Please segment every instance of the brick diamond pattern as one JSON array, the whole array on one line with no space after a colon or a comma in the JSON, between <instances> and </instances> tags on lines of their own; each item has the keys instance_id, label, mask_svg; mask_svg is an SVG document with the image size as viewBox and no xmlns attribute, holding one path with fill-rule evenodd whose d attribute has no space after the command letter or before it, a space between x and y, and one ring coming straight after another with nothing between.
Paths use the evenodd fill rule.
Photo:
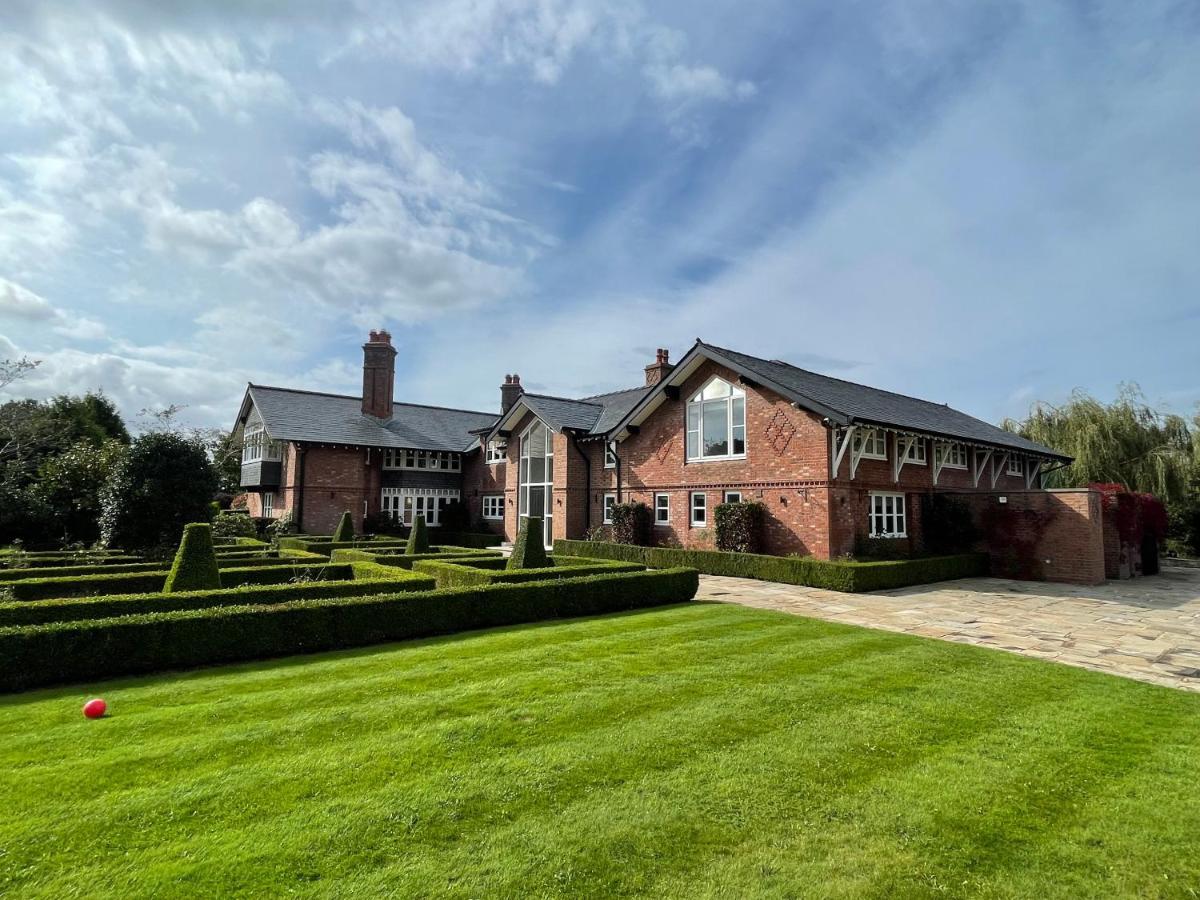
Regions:
<instances>
[{"instance_id":1,"label":"brick diamond pattern","mask_svg":"<svg viewBox=\"0 0 1200 900\"><path fill-rule=\"evenodd\" d=\"M782 455L795 435L797 430L788 417L781 411L777 411L765 430L765 436L768 444L773 448L777 455Z\"/></svg>"}]
</instances>

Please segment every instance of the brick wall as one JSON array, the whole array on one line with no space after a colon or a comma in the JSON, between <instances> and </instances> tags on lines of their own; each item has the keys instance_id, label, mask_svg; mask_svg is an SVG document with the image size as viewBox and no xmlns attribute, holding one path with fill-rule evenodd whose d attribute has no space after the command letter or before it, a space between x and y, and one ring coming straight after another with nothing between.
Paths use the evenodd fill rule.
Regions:
<instances>
[{"instance_id":1,"label":"brick wall","mask_svg":"<svg viewBox=\"0 0 1200 900\"><path fill-rule=\"evenodd\" d=\"M989 553L993 575L1020 579L1089 584L1103 583L1105 576L1105 536L1100 494L1086 489L960 493L971 510L974 523L981 533L979 548Z\"/></svg>"}]
</instances>

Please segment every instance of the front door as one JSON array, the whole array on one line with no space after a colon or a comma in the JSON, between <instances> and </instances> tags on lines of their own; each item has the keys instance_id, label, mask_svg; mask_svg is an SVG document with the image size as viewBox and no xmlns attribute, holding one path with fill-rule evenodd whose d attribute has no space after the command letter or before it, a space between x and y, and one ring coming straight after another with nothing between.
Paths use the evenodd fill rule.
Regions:
<instances>
[{"instance_id":1,"label":"front door","mask_svg":"<svg viewBox=\"0 0 1200 900\"><path fill-rule=\"evenodd\" d=\"M553 545L553 434L540 420L535 420L521 436L519 469L518 512L521 517L542 515L545 543L548 549Z\"/></svg>"}]
</instances>

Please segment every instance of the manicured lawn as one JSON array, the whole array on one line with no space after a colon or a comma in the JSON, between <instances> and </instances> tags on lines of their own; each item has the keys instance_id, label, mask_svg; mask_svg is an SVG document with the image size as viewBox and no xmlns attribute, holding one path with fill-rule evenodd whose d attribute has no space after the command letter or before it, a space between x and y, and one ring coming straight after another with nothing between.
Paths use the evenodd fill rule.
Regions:
<instances>
[{"instance_id":1,"label":"manicured lawn","mask_svg":"<svg viewBox=\"0 0 1200 900\"><path fill-rule=\"evenodd\" d=\"M1196 896L1200 889L1200 696L985 650L726 606L695 605L289 660L0 698L0 894L159 896L304 895L516 897L645 894L672 896ZM78 708L91 693L110 700L111 718L87 723Z\"/></svg>"}]
</instances>

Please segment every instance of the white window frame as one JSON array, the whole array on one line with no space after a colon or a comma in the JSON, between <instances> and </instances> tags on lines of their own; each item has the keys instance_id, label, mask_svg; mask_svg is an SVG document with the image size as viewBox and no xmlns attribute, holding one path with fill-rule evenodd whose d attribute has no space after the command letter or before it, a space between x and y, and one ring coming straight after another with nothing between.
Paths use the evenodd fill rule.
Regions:
<instances>
[{"instance_id":1,"label":"white window frame","mask_svg":"<svg viewBox=\"0 0 1200 900\"><path fill-rule=\"evenodd\" d=\"M864 429L855 431L852 440L852 451L861 459L888 460L886 433L881 429Z\"/></svg>"},{"instance_id":2,"label":"white window frame","mask_svg":"<svg viewBox=\"0 0 1200 900\"><path fill-rule=\"evenodd\" d=\"M748 447L746 417L746 391L719 376L713 376L694 394L685 406L685 455L687 462L704 462L745 459ZM725 403L725 420L727 453L718 455L704 455L704 406ZM704 400L703 394L714 382L727 386L730 392L727 397ZM742 452L734 452L735 429L741 430ZM734 409L736 400L741 400L741 424L735 422ZM693 408L698 410L696 427L692 428L691 421ZM695 438L695 454L691 450L693 434Z\"/></svg>"},{"instance_id":3,"label":"white window frame","mask_svg":"<svg viewBox=\"0 0 1200 900\"><path fill-rule=\"evenodd\" d=\"M554 463L554 431L537 418L526 427L520 438L520 451L518 467L518 518L527 518L530 514L531 488L541 488L543 492L543 509L532 512L535 517L540 516L543 520L544 537L548 548L553 544L554 491L553 477ZM531 437L536 429L541 429L545 452L543 457L532 457L530 450L532 444ZM532 470L532 460L539 458L544 459L543 480L535 482L528 480Z\"/></svg>"},{"instance_id":4,"label":"white window frame","mask_svg":"<svg viewBox=\"0 0 1200 900\"><path fill-rule=\"evenodd\" d=\"M935 452L939 454L941 468L960 469L964 470L968 468L968 451L965 445L960 443L942 443L937 445Z\"/></svg>"},{"instance_id":5,"label":"white window frame","mask_svg":"<svg viewBox=\"0 0 1200 900\"><path fill-rule=\"evenodd\" d=\"M505 462L507 458L507 446L505 441L499 439L488 441L485 450L485 460L488 465L493 465Z\"/></svg>"},{"instance_id":6,"label":"white window frame","mask_svg":"<svg viewBox=\"0 0 1200 900\"><path fill-rule=\"evenodd\" d=\"M723 494L723 503L739 503L743 502L743 495L741 491L725 491ZM729 499L736 496L736 500Z\"/></svg>"},{"instance_id":7,"label":"white window frame","mask_svg":"<svg viewBox=\"0 0 1200 900\"><path fill-rule=\"evenodd\" d=\"M654 496L654 525L661 527L670 525L670 495L665 493L656 493ZM665 501L660 505L660 500Z\"/></svg>"},{"instance_id":8,"label":"white window frame","mask_svg":"<svg viewBox=\"0 0 1200 900\"><path fill-rule=\"evenodd\" d=\"M442 507L450 502L461 500L461 493L458 489L400 487L402 488L382 488L381 494L380 512L395 520L411 526L417 514L424 516L426 525L434 527L439 526Z\"/></svg>"},{"instance_id":9,"label":"white window frame","mask_svg":"<svg viewBox=\"0 0 1200 900\"><path fill-rule=\"evenodd\" d=\"M907 506L905 493L893 492L869 492L868 497L868 533L871 538L907 538ZM892 530L887 531L888 518L891 518Z\"/></svg>"},{"instance_id":10,"label":"white window frame","mask_svg":"<svg viewBox=\"0 0 1200 900\"><path fill-rule=\"evenodd\" d=\"M1023 477L1025 474L1025 459L1014 454L1010 454L1006 464L1006 475L1015 476Z\"/></svg>"},{"instance_id":11,"label":"white window frame","mask_svg":"<svg viewBox=\"0 0 1200 900\"><path fill-rule=\"evenodd\" d=\"M617 463L616 446L616 441L606 441L604 445L604 469L615 468Z\"/></svg>"},{"instance_id":12,"label":"white window frame","mask_svg":"<svg viewBox=\"0 0 1200 900\"><path fill-rule=\"evenodd\" d=\"M282 443L271 439L260 421L245 428L243 433L242 464L266 461L282 461Z\"/></svg>"},{"instance_id":13,"label":"white window frame","mask_svg":"<svg viewBox=\"0 0 1200 900\"><path fill-rule=\"evenodd\" d=\"M691 491L689 499L689 522L692 527L707 527L707 495L705 491ZM702 518L697 519L697 512L698 510L703 514ZM697 500L701 501L697 506Z\"/></svg>"},{"instance_id":14,"label":"white window frame","mask_svg":"<svg viewBox=\"0 0 1200 900\"><path fill-rule=\"evenodd\" d=\"M503 520L504 516L505 499L503 494L487 494L482 497L481 512L482 519L490 520Z\"/></svg>"},{"instance_id":15,"label":"white window frame","mask_svg":"<svg viewBox=\"0 0 1200 900\"><path fill-rule=\"evenodd\" d=\"M918 438L911 438L907 448L905 459L905 464L910 465L927 465L928 458L927 453L927 443L925 439L917 437ZM898 437L897 440L903 440Z\"/></svg>"},{"instance_id":16,"label":"white window frame","mask_svg":"<svg viewBox=\"0 0 1200 900\"><path fill-rule=\"evenodd\" d=\"M613 509L616 503L617 498L615 493L604 493L602 500L602 524L613 524Z\"/></svg>"},{"instance_id":17,"label":"white window frame","mask_svg":"<svg viewBox=\"0 0 1200 900\"><path fill-rule=\"evenodd\" d=\"M410 448L384 448L382 467L387 470L420 470L461 472L461 454L455 452L426 450Z\"/></svg>"},{"instance_id":18,"label":"white window frame","mask_svg":"<svg viewBox=\"0 0 1200 900\"><path fill-rule=\"evenodd\" d=\"M271 491L261 493L262 518L274 518L274 506L275 492Z\"/></svg>"}]
</instances>

